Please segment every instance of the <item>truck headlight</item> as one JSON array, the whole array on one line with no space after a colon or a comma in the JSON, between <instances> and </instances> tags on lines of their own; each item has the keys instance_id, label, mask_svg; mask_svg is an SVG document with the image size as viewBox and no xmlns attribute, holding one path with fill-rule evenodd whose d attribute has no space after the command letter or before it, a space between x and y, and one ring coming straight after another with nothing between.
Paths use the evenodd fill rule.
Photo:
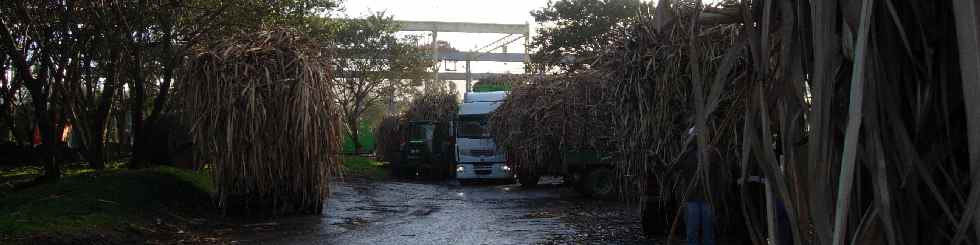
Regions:
<instances>
[{"instance_id":1,"label":"truck headlight","mask_svg":"<svg viewBox=\"0 0 980 245\"><path fill-rule=\"evenodd\" d=\"M457 166L456 171L458 172L462 172L464 171L464 167L462 166Z\"/></svg>"},{"instance_id":2,"label":"truck headlight","mask_svg":"<svg viewBox=\"0 0 980 245\"><path fill-rule=\"evenodd\" d=\"M502 168L501 169L508 172L512 170L511 169L509 166L504 165L500 167Z\"/></svg>"}]
</instances>

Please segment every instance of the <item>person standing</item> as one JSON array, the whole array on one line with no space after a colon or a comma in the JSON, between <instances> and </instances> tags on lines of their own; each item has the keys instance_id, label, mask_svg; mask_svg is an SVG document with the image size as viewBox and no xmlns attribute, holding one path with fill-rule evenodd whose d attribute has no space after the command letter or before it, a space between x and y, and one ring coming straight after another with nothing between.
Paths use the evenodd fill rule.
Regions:
<instances>
[{"instance_id":1,"label":"person standing","mask_svg":"<svg viewBox=\"0 0 980 245\"><path fill-rule=\"evenodd\" d=\"M720 185L724 180L721 169L716 169L713 165L720 164L718 161L718 151L711 147L706 147L707 158L702 170L704 174L698 178L698 170L699 166L697 146L693 144L686 152L684 157L678 162L678 166L682 172L682 176L689 180L690 187L685 190L682 197L686 198L685 207L685 221L687 240L689 245L716 245L715 222L715 213L711 203L713 198L717 201L719 197L710 193L722 191L724 187ZM705 184L709 184L711 188L706 188Z\"/></svg>"},{"instance_id":2,"label":"person standing","mask_svg":"<svg viewBox=\"0 0 980 245\"><path fill-rule=\"evenodd\" d=\"M685 218L688 244L693 245L715 245L714 226L714 214L713 209L709 203L702 199L689 199L686 204Z\"/></svg>"}]
</instances>

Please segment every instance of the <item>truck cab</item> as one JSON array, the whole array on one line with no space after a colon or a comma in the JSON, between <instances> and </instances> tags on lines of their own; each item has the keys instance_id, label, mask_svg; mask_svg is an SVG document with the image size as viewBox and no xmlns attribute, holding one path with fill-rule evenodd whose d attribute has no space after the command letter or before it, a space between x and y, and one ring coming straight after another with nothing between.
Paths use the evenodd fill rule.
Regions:
<instances>
[{"instance_id":1,"label":"truck cab","mask_svg":"<svg viewBox=\"0 0 980 245\"><path fill-rule=\"evenodd\" d=\"M456 178L462 183L481 180L514 181L515 174L507 164L504 151L498 147L489 132L489 114L495 110L503 101L506 96L506 92L502 91L494 92L473 92L465 94L463 103L459 106L459 111L455 123L455 146Z\"/></svg>"}]
</instances>

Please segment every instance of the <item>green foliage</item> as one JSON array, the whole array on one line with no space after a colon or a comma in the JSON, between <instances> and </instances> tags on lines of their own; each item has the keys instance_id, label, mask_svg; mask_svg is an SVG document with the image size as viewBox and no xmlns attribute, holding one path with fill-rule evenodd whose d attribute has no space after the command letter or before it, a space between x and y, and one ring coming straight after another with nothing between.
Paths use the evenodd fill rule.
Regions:
<instances>
[{"instance_id":1,"label":"green foliage","mask_svg":"<svg viewBox=\"0 0 980 245\"><path fill-rule=\"evenodd\" d=\"M376 142L376 137L374 134L372 125L375 125L363 119L360 123L360 127L358 137L360 144L362 144L361 152L370 152L374 151L375 146ZM342 144L342 149L343 153L348 154L353 154L355 149L354 143L350 135L348 134L344 136Z\"/></svg>"},{"instance_id":2,"label":"green foliage","mask_svg":"<svg viewBox=\"0 0 980 245\"><path fill-rule=\"evenodd\" d=\"M501 91L510 91L513 87L525 84L533 78L533 76L522 74L507 74L503 75L499 75L487 77L481 79L473 85L473 91L478 92Z\"/></svg>"},{"instance_id":3,"label":"green foliage","mask_svg":"<svg viewBox=\"0 0 980 245\"><path fill-rule=\"evenodd\" d=\"M0 198L0 234L9 235L31 235L52 234L66 235L79 234L109 230L135 224L151 223L153 215L161 215L165 212L176 211L193 215L203 215L211 208L210 195L214 190L206 173L167 167L160 167L151 169L124 171L110 171L102 173L86 173L64 178L61 182L41 185L16 192Z\"/></svg>"},{"instance_id":4,"label":"green foliage","mask_svg":"<svg viewBox=\"0 0 980 245\"><path fill-rule=\"evenodd\" d=\"M553 24L541 29L529 46L535 51L531 54L532 69L544 71L557 67L567 71L572 71L584 68L598 56L610 42L615 31L624 28L626 21L633 18L644 9L652 8L651 3L646 3L636 0L559 0L549 2L548 6L542 9L530 12L537 22ZM568 56L575 56L574 62L562 62Z\"/></svg>"},{"instance_id":5,"label":"green foliage","mask_svg":"<svg viewBox=\"0 0 980 245\"><path fill-rule=\"evenodd\" d=\"M473 92L483 92L504 91L509 91L513 88L510 84L480 84L478 83L473 85Z\"/></svg>"},{"instance_id":6,"label":"green foliage","mask_svg":"<svg viewBox=\"0 0 980 245\"><path fill-rule=\"evenodd\" d=\"M384 179L388 177L389 171L382 167L382 163L362 156L345 156L344 161L342 175L346 177L361 177L376 180Z\"/></svg>"}]
</instances>

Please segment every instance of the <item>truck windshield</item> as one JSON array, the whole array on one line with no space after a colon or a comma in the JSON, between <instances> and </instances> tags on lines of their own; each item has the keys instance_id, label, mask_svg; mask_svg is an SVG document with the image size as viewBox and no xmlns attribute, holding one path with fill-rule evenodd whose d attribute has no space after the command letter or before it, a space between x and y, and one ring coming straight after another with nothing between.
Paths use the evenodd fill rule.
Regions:
<instances>
[{"instance_id":1,"label":"truck windshield","mask_svg":"<svg viewBox=\"0 0 980 245\"><path fill-rule=\"evenodd\" d=\"M459 125L457 135L461 138L488 138L490 137L488 129L487 116L485 115L470 115L466 116L459 116Z\"/></svg>"},{"instance_id":2,"label":"truck windshield","mask_svg":"<svg viewBox=\"0 0 980 245\"><path fill-rule=\"evenodd\" d=\"M432 140L434 128L434 125L430 124L417 124L415 125L410 125L408 131L408 139L413 141L417 140L428 141Z\"/></svg>"}]
</instances>

